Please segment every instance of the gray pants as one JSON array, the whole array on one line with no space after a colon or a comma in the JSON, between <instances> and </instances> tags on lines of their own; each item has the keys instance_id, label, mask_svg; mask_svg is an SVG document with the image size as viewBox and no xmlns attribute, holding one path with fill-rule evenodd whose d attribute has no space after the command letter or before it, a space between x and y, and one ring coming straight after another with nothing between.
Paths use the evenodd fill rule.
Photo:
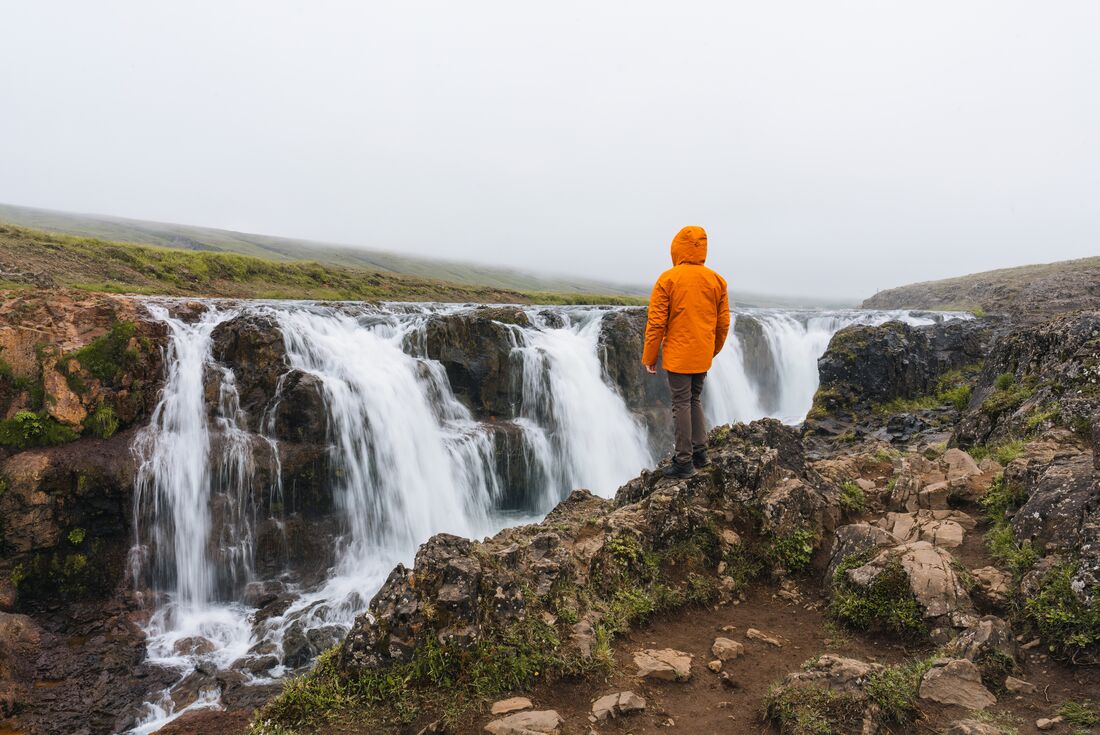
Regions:
<instances>
[{"instance_id":1,"label":"gray pants","mask_svg":"<svg viewBox=\"0 0 1100 735\"><path fill-rule=\"evenodd\" d=\"M705 448L707 438L701 401L701 395L707 373L685 374L667 372L671 396L672 410L675 433L675 450L674 459L679 465L691 464L693 451Z\"/></svg>"}]
</instances>

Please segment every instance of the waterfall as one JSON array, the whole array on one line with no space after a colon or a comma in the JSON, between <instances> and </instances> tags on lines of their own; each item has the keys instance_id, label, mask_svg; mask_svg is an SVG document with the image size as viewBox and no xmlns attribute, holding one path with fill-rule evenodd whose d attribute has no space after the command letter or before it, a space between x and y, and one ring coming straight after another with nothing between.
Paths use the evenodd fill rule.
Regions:
<instances>
[{"instance_id":1,"label":"waterfall","mask_svg":"<svg viewBox=\"0 0 1100 735\"><path fill-rule=\"evenodd\" d=\"M573 489L584 488L609 498L622 483L653 463L643 425L628 409L622 398L603 378L597 343L604 312L570 310L564 316L566 327L556 329L518 330L519 344L516 349L523 364L522 401L516 423L521 427L527 440L526 452L544 482L537 511L547 512Z\"/></svg>"},{"instance_id":2,"label":"waterfall","mask_svg":"<svg viewBox=\"0 0 1100 735\"><path fill-rule=\"evenodd\" d=\"M539 518L577 487L611 498L618 486L655 462L646 425L606 376L600 339L607 308L526 309L529 326L509 325L512 414L480 420L455 394L443 364L427 357L425 329L431 319L468 312L470 307L408 304L387 306L250 303L228 309L215 306L191 321L173 315L168 301L148 303L148 310L168 328L167 378L150 423L134 444L140 463L135 489L133 579L152 610L146 627L148 660L189 677L201 663L205 670L240 669L248 682L265 685L309 659L285 659L294 639L313 638L328 646L347 631L396 563L410 563L418 545L439 531L476 538L517 522ZM274 435L275 394L252 434L236 388L242 377L212 358L214 329L239 314L262 316L278 324L289 370L299 371L320 385L327 431L313 440L325 444L337 527L331 539L333 561L323 578L307 581L285 574L277 580L259 579L254 562L258 526L283 523L279 504L256 500L283 497L279 444ZM903 312L738 310L727 346L716 359L703 397L709 423L716 424L774 416L795 424L805 416L817 386L817 363L833 333L847 325L900 319L916 325L933 320ZM132 734L151 733L189 709L220 706L218 690L205 687L189 699L177 697L174 689L152 693ZM255 621L245 589L270 580L292 598L281 608ZM523 472L502 470L500 436L518 436ZM258 457L270 460L271 477L257 472ZM509 510L505 498L523 498L523 508ZM258 669L247 664L266 657L270 663Z\"/></svg>"}]
</instances>

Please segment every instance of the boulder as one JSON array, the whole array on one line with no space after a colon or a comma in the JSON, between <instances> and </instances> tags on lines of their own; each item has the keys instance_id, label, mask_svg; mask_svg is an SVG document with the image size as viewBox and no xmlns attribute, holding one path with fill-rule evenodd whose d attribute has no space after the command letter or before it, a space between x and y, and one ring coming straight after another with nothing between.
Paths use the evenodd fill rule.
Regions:
<instances>
[{"instance_id":1,"label":"boulder","mask_svg":"<svg viewBox=\"0 0 1100 735\"><path fill-rule=\"evenodd\" d=\"M653 679L667 681L685 681L691 677L692 654L672 649L647 649L635 652L633 658L636 669L636 676L643 679Z\"/></svg>"},{"instance_id":2,"label":"boulder","mask_svg":"<svg viewBox=\"0 0 1100 735\"><path fill-rule=\"evenodd\" d=\"M980 671L974 663L966 659L954 659L937 664L923 675L919 689L919 697L943 704L957 705L972 710L981 710L996 703L996 697L982 684Z\"/></svg>"},{"instance_id":3,"label":"boulder","mask_svg":"<svg viewBox=\"0 0 1100 735\"><path fill-rule=\"evenodd\" d=\"M857 523L839 527L834 533L829 562L825 574L826 587L831 585L837 568L847 557L866 552L876 548L895 547L900 541L886 530L877 526L866 523Z\"/></svg>"},{"instance_id":4,"label":"boulder","mask_svg":"<svg viewBox=\"0 0 1100 735\"><path fill-rule=\"evenodd\" d=\"M846 581L857 587L870 588L879 576L893 564L897 564L908 579L910 589L921 608L926 619L936 619L971 607L970 599L954 569L953 559L947 551L940 549L925 541L919 541L901 544L882 550L869 562L859 567L847 570Z\"/></svg>"}]
</instances>

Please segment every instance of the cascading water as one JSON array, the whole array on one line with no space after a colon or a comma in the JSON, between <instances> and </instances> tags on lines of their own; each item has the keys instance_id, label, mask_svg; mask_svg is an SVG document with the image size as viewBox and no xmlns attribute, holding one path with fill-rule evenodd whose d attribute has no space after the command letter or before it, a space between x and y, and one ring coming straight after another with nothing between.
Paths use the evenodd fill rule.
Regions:
<instances>
[{"instance_id":1,"label":"cascading water","mask_svg":"<svg viewBox=\"0 0 1100 735\"><path fill-rule=\"evenodd\" d=\"M287 664L291 638L315 637L328 646L346 631L397 562L409 563L418 545L438 531L474 537L545 513L578 486L606 496L654 461L645 425L605 377L599 339L607 308L559 308L551 321L544 310L527 309L530 326L510 326L511 360L517 368L513 416L480 422L455 395L442 364L425 357L425 327L430 319L468 311L470 307L259 304L210 310L195 322L173 317L166 305L149 304L150 313L169 327L168 378L151 422L134 447L141 461L135 496L134 580L152 595L152 613L147 627L149 660L188 675L200 664L207 669L243 668L250 682L266 684L301 663ZM237 376L211 357L214 328L241 312L269 317L282 333L288 367L312 377L323 392L332 493L338 517L332 566L318 583L287 577L278 583L293 599L273 614L256 621L243 590L259 582L253 562L258 524L282 518L257 518L256 496L281 496L280 449L271 429L278 395L259 422L262 435L251 434L237 394ZM834 332L847 325L901 319L917 325L933 320L898 312L799 312L743 310L734 315L742 323L716 361L704 396L708 420L715 424L774 416L793 423L803 419L817 386L816 363ZM174 688L153 695L132 734L150 733L188 709L219 706L217 689L202 689L184 698ZM520 513L501 511L517 480L497 463L501 419L522 437L524 507ZM274 473L261 482L255 468L257 451L273 457Z\"/></svg>"}]
</instances>

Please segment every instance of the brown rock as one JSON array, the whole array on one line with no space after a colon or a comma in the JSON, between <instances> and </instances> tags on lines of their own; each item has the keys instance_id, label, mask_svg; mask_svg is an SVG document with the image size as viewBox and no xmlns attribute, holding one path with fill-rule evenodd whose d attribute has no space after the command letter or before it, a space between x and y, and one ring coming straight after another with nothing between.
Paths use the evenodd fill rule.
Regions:
<instances>
[{"instance_id":1,"label":"brown rock","mask_svg":"<svg viewBox=\"0 0 1100 735\"><path fill-rule=\"evenodd\" d=\"M720 637L715 639L711 649L714 656L721 662L735 659L744 654L744 645L739 642L724 637Z\"/></svg>"},{"instance_id":2,"label":"brown rock","mask_svg":"<svg viewBox=\"0 0 1100 735\"><path fill-rule=\"evenodd\" d=\"M533 705L529 699L524 697L515 697L495 702L491 707L491 714L496 715L505 715L520 711L532 709Z\"/></svg>"},{"instance_id":3,"label":"brown rock","mask_svg":"<svg viewBox=\"0 0 1100 735\"><path fill-rule=\"evenodd\" d=\"M544 711L531 711L514 714L491 722L485 726L484 730L492 735L559 735L561 725L565 722L558 712L551 710Z\"/></svg>"},{"instance_id":4,"label":"brown rock","mask_svg":"<svg viewBox=\"0 0 1100 735\"><path fill-rule=\"evenodd\" d=\"M980 671L974 663L965 659L954 659L941 666L936 666L926 672L921 681L919 692L920 698L927 699L943 704L953 704L973 710L981 710L996 703L996 697L982 684Z\"/></svg>"},{"instance_id":5,"label":"brown rock","mask_svg":"<svg viewBox=\"0 0 1100 735\"><path fill-rule=\"evenodd\" d=\"M776 638L768 635L754 628L748 628L745 634L746 638L776 647L782 647L782 642Z\"/></svg>"},{"instance_id":6,"label":"brown rock","mask_svg":"<svg viewBox=\"0 0 1100 735\"><path fill-rule=\"evenodd\" d=\"M672 649L649 649L642 651L634 652L634 663L637 668L636 675L641 678L669 681L684 681L690 678L692 657L690 654Z\"/></svg>"}]
</instances>

